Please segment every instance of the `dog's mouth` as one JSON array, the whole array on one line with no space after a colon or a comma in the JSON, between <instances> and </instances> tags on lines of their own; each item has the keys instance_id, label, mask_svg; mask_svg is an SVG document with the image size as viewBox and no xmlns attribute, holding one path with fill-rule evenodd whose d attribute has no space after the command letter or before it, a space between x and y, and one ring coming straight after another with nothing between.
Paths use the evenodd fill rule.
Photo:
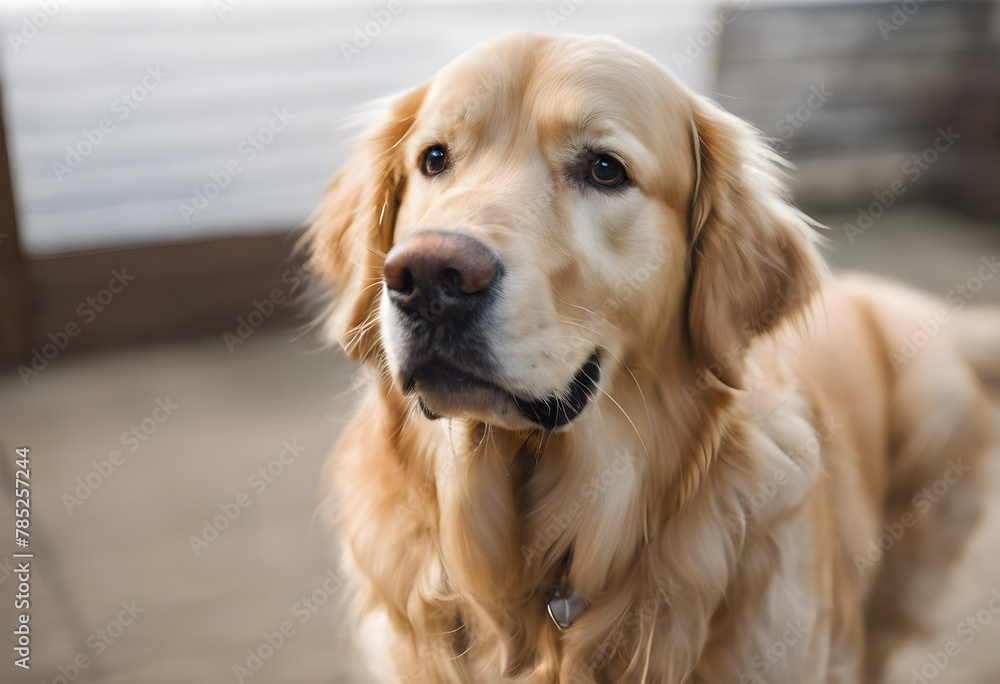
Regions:
<instances>
[{"instance_id":1,"label":"dog's mouth","mask_svg":"<svg viewBox=\"0 0 1000 684\"><path fill-rule=\"evenodd\" d=\"M569 423L582 413L596 392L601 370L599 354L596 350L581 367L564 391L539 399L524 398L473 372L461 369L445 359L436 358L419 365L407 376L403 385L404 394L417 393L418 404L426 417L436 419L443 415L439 411L450 413L452 408L458 408L467 403L477 404L496 403L499 398L512 405L520 417L545 430L553 430Z\"/></svg>"},{"instance_id":2,"label":"dog's mouth","mask_svg":"<svg viewBox=\"0 0 1000 684\"><path fill-rule=\"evenodd\" d=\"M539 400L527 400L511 395L515 405L522 416L546 429L551 430L566 424L576 418L584 409L594 395L600 376L600 358L596 350L585 364L580 368L564 393Z\"/></svg>"}]
</instances>

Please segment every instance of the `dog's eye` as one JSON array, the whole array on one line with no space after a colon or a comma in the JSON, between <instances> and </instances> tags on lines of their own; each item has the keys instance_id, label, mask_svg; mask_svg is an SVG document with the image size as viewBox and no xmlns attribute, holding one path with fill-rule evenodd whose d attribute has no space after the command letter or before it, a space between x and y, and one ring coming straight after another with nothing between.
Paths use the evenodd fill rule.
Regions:
<instances>
[{"instance_id":1,"label":"dog's eye","mask_svg":"<svg viewBox=\"0 0 1000 684\"><path fill-rule=\"evenodd\" d=\"M593 183L606 188L613 188L623 183L627 179L623 165L617 160L609 156L600 156L591 164L590 178Z\"/></svg>"},{"instance_id":2,"label":"dog's eye","mask_svg":"<svg viewBox=\"0 0 1000 684\"><path fill-rule=\"evenodd\" d=\"M421 169L423 174L428 177L436 175L445 170L447 161L447 154L445 149L440 145L433 145L425 150L422 156L421 165Z\"/></svg>"}]
</instances>

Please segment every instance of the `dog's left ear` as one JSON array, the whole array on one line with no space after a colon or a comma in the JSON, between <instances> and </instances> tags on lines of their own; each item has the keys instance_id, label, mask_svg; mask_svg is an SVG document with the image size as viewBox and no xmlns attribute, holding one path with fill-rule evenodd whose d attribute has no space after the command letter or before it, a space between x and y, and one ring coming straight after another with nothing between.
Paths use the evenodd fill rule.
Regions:
<instances>
[{"instance_id":1,"label":"dog's left ear","mask_svg":"<svg viewBox=\"0 0 1000 684\"><path fill-rule=\"evenodd\" d=\"M401 157L402 142L412 125L427 89L427 84L401 94L390 101L383 115L364 135L353 154L335 174L325 197L316 212L306 238L309 244L311 266L333 285L334 298L326 323L329 337L338 340L349 358L369 358L369 352L377 342L377 325L375 313L380 293L384 256L392 246L396 211L405 183L404 161Z\"/></svg>"},{"instance_id":2,"label":"dog's left ear","mask_svg":"<svg viewBox=\"0 0 1000 684\"><path fill-rule=\"evenodd\" d=\"M814 246L818 239L806 217L784 200L777 158L748 124L701 98L695 103L693 126L696 167L696 179L690 219L690 291L688 318L690 341L699 364L731 387L741 387L741 358L754 337L773 331L779 324L800 313L818 288L825 269Z\"/></svg>"}]
</instances>

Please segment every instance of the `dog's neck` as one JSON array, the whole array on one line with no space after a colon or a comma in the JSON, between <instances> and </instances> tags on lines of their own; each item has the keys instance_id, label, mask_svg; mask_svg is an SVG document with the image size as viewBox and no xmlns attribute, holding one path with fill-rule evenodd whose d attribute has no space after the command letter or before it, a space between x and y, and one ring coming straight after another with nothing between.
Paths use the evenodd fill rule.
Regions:
<instances>
[{"instance_id":1,"label":"dog's neck","mask_svg":"<svg viewBox=\"0 0 1000 684\"><path fill-rule=\"evenodd\" d=\"M623 615L639 596L619 589L641 585L629 579L646 572L640 551L663 522L676 513L708 473L716 446L700 443L695 418L714 414L704 409L719 397L684 394L684 383L669 384L620 373L569 428L553 433L516 433L466 421L438 421L437 440L428 449L438 513L436 523L442 561L451 581L465 599L464 618L502 633L528 613L545 622L552 587L580 594L600 613ZM661 578L657 584L670 587L672 578ZM648 413L652 401L656 414Z\"/></svg>"},{"instance_id":2,"label":"dog's neck","mask_svg":"<svg viewBox=\"0 0 1000 684\"><path fill-rule=\"evenodd\" d=\"M365 472L393 478L394 505L406 510L379 524L396 529L394 543L357 532L369 545L354 552L385 598L387 586L398 592L393 610L407 615L415 634L459 634L448 647L451 657L471 643L477 648L494 648L508 671L568 662L586 663L609 638L613 647L636 655L655 621L659 630L679 630L675 643L692 645L691 652L673 653L669 669L682 673L696 662L694 646L708 639L708 626L736 566L746 522L739 502L750 494L738 490L755 481L756 464L749 445L758 431L744 403L717 389L700 389L694 378L669 382L637 373L612 375L604 391L569 428L552 433L517 433L465 421L442 419L431 425L385 382L375 391L392 419L375 427L376 434L391 434L382 465L367 463ZM546 609L553 585L579 592L591 605L573 624L573 639L560 641ZM427 535L418 555L407 543L407 535ZM681 619L660 625L657 614L667 611ZM405 592L398 584L401 570L414 582ZM423 608L414 612L415 592Z\"/></svg>"}]
</instances>

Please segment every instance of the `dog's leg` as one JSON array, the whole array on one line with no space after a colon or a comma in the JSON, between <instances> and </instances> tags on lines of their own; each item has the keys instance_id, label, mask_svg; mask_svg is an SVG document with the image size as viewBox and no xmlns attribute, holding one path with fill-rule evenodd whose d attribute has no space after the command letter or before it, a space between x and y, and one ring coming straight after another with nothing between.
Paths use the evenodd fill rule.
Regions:
<instances>
[{"instance_id":1,"label":"dog's leg","mask_svg":"<svg viewBox=\"0 0 1000 684\"><path fill-rule=\"evenodd\" d=\"M877 572L867 608L868 651L866 661L867 683L881 682L889 657L901 642L923 631L929 608L947 579L949 568L960 555L978 517L980 505L981 457L990 441L987 405L977 380L949 340L942 337L903 364L896 364L892 402L889 486L885 519L877 537L869 542L867 557L854 560L857 572Z\"/></svg>"}]
</instances>

